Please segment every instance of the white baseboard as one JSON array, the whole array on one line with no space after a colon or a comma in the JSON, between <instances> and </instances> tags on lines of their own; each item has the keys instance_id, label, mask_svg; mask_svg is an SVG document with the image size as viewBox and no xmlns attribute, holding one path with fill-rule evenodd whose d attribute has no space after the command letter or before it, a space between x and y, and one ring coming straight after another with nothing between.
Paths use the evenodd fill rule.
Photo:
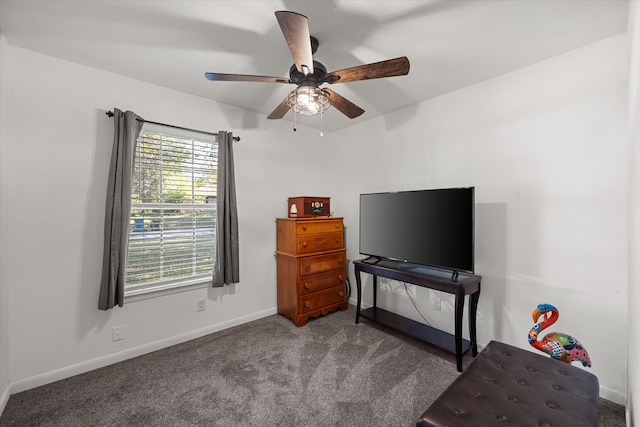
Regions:
<instances>
[{"instance_id":1,"label":"white baseboard","mask_svg":"<svg viewBox=\"0 0 640 427\"><path fill-rule=\"evenodd\" d=\"M2 392L2 393L0 397L0 417L4 411L5 408L10 396L10 386L7 386Z\"/></svg>"},{"instance_id":2,"label":"white baseboard","mask_svg":"<svg viewBox=\"0 0 640 427\"><path fill-rule=\"evenodd\" d=\"M11 394L17 393L87 372L120 362L155 351L195 339L216 332L266 317L277 313L277 309L273 308L245 316L229 320L186 333L118 352L38 375L11 383L0 395L0 415L2 414ZM626 395L616 390L600 386L600 397L621 405L626 405ZM348 302L355 306L357 302L351 298ZM478 344L478 351L482 350L483 346Z\"/></svg>"},{"instance_id":3,"label":"white baseboard","mask_svg":"<svg viewBox=\"0 0 640 427\"><path fill-rule=\"evenodd\" d=\"M626 394L620 392L606 387L600 386L600 390L599 393L600 397L610 401L614 403L626 406Z\"/></svg>"},{"instance_id":4,"label":"white baseboard","mask_svg":"<svg viewBox=\"0 0 640 427\"><path fill-rule=\"evenodd\" d=\"M3 394L1 404L3 410L10 393L14 394L87 372L120 362L194 339L216 332L266 317L277 313L276 307L263 311L222 322L189 332L111 354L34 376L11 383L9 389Z\"/></svg>"}]
</instances>

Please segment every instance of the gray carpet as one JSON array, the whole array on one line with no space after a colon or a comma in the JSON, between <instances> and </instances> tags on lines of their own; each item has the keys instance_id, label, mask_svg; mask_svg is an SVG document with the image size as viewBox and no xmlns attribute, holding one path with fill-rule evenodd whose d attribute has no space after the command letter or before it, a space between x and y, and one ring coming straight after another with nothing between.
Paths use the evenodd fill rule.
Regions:
<instances>
[{"instance_id":1,"label":"gray carpet","mask_svg":"<svg viewBox=\"0 0 640 427\"><path fill-rule=\"evenodd\" d=\"M349 310L310 320L306 326L298 328L282 316L275 315L182 344L11 396L0 421L1 426L412 426L424 411L457 375L454 357L423 344L363 321L358 325L354 324L355 310L351 306ZM600 427L624 426L624 408L603 400Z\"/></svg>"}]
</instances>

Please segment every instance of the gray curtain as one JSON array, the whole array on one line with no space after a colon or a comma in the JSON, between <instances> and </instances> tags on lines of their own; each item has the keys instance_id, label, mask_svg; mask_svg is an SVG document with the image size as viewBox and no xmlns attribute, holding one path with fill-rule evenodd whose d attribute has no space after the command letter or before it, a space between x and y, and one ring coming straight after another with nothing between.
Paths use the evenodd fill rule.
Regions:
<instances>
[{"instance_id":1,"label":"gray curtain","mask_svg":"<svg viewBox=\"0 0 640 427\"><path fill-rule=\"evenodd\" d=\"M118 109L114 109L114 136L107 191L104 236L103 264L99 300L99 309L104 310L112 309L115 305L122 307L124 300L124 286L130 215L132 177L134 157L137 139L143 126L144 120L129 110L124 113Z\"/></svg>"},{"instance_id":2,"label":"gray curtain","mask_svg":"<svg viewBox=\"0 0 640 427\"><path fill-rule=\"evenodd\" d=\"M239 283L239 250L238 227L236 196L234 172L233 149L234 140L231 132L219 131L218 136L218 171L217 190L216 257L214 262L213 287L220 287L224 284Z\"/></svg>"}]
</instances>

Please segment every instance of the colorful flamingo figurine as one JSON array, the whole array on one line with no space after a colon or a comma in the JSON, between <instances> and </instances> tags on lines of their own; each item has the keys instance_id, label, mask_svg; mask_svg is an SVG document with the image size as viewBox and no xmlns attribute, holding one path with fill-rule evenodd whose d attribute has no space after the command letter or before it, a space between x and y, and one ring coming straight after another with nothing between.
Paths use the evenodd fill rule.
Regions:
<instances>
[{"instance_id":1,"label":"colorful flamingo figurine","mask_svg":"<svg viewBox=\"0 0 640 427\"><path fill-rule=\"evenodd\" d=\"M528 340L533 347L550 355L551 358L569 364L574 361L579 361L586 367L591 367L591 361L587 351L578 340L571 336L563 333L553 332L546 335L538 342L538 336L542 331L556 322L559 317L559 312L557 308L550 304L539 304L532 313L533 322L538 322L539 318L543 316L542 322L534 324L529 333Z\"/></svg>"}]
</instances>

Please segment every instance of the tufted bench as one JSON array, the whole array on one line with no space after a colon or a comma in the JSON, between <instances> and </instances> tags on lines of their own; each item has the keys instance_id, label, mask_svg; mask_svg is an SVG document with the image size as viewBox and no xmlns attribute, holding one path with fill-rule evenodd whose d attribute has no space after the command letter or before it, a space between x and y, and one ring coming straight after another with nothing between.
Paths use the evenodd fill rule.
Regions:
<instances>
[{"instance_id":1,"label":"tufted bench","mask_svg":"<svg viewBox=\"0 0 640 427\"><path fill-rule=\"evenodd\" d=\"M538 354L492 340L485 348L424 413L417 423L416 427L437 426L441 427L472 426L533 426L538 427L597 426L599 395L599 383L597 377L588 371L549 358L542 353Z\"/></svg>"}]
</instances>

